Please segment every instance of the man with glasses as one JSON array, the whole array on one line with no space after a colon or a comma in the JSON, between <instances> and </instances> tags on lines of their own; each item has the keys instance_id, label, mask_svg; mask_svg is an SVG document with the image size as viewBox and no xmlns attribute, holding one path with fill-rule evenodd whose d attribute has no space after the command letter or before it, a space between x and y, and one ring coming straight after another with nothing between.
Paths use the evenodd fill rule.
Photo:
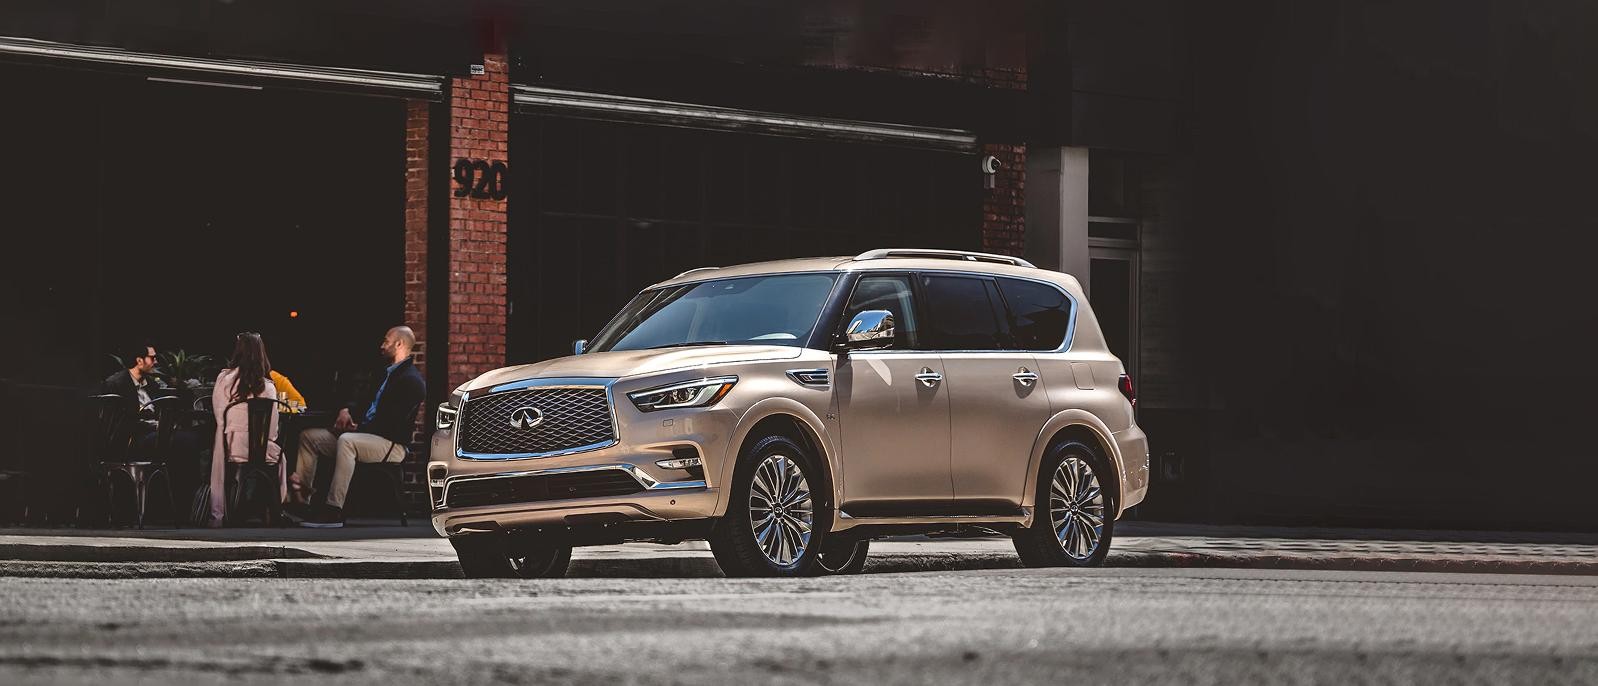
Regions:
<instances>
[{"instance_id":1,"label":"man with glasses","mask_svg":"<svg viewBox=\"0 0 1598 686\"><path fill-rule=\"evenodd\" d=\"M146 343L129 350L127 357L122 358L126 368L107 377L102 384L102 393L119 395L137 403L139 407L147 406L152 398L150 391L159 388L153 374L157 360L156 350L153 345Z\"/></svg>"},{"instance_id":2,"label":"man with glasses","mask_svg":"<svg viewBox=\"0 0 1598 686\"><path fill-rule=\"evenodd\" d=\"M157 351L152 344L146 342L128 350L123 358L126 368L110 375L101 384L101 393L121 395L137 408L139 422L134 425L133 456L144 458L165 457L178 477L175 493L179 501L198 484L197 471L203 464L199 447L201 443L200 437L190 428L180 427L173 431L169 455L154 456L157 438L157 420L150 404L153 399L169 396L188 397L188 391L180 386L175 388L166 386L156 375Z\"/></svg>"}]
</instances>

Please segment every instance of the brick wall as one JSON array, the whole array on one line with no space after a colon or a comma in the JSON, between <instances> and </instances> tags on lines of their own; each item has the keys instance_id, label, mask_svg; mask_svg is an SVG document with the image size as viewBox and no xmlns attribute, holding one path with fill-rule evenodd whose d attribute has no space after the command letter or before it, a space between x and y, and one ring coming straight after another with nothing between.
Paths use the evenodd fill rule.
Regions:
<instances>
[{"instance_id":1,"label":"brick wall","mask_svg":"<svg viewBox=\"0 0 1598 686\"><path fill-rule=\"evenodd\" d=\"M1018 143L995 143L983 144L981 154L995 156L1002 166L996 176L994 188L985 190L983 202L983 218L981 237L983 251L1022 257L1025 249L1025 193L1026 145ZM988 87L1013 90L1027 90L1028 76L1024 68L991 68L967 75Z\"/></svg>"},{"instance_id":2,"label":"brick wall","mask_svg":"<svg viewBox=\"0 0 1598 686\"><path fill-rule=\"evenodd\" d=\"M428 160L429 102L413 100L407 101L404 140L406 159L405 163L404 260L404 323L414 330L418 339L414 354L415 365L425 374L426 365L427 303L428 185Z\"/></svg>"},{"instance_id":3,"label":"brick wall","mask_svg":"<svg viewBox=\"0 0 1598 686\"><path fill-rule=\"evenodd\" d=\"M452 193L449 200L449 246L448 384L452 388L488 370L506 364L506 244L506 200L457 197ZM452 78L449 91L450 118L450 159L506 160L508 138L509 76L504 55L484 55L485 75Z\"/></svg>"},{"instance_id":4,"label":"brick wall","mask_svg":"<svg viewBox=\"0 0 1598 686\"><path fill-rule=\"evenodd\" d=\"M405 197L404 220L404 296L403 321L416 332L417 344L412 357L425 378L427 357L427 292L429 184L429 148L430 102L407 100L404 133L405 159L404 186ZM415 514L425 512L427 502L421 474L426 461L428 425L431 414L425 403L419 412L418 430L411 443L411 458L401 467L402 505Z\"/></svg>"},{"instance_id":5,"label":"brick wall","mask_svg":"<svg viewBox=\"0 0 1598 686\"><path fill-rule=\"evenodd\" d=\"M999 159L1000 167L996 174L994 188L984 190L981 234L982 251L1022 257L1025 247L1025 186L1026 146L1021 144L1007 144L989 143L982 145L981 156L991 155Z\"/></svg>"}]
</instances>

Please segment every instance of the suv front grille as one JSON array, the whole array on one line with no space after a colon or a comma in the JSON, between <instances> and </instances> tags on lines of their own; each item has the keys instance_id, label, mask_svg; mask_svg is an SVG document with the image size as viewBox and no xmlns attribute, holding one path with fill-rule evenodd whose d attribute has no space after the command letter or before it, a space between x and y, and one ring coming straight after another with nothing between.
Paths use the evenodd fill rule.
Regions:
<instances>
[{"instance_id":1,"label":"suv front grille","mask_svg":"<svg viewBox=\"0 0 1598 686\"><path fill-rule=\"evenodd\" d=\"M488 455L506 455L550 453L598 446L615 441L615 432L606 388L600 387L535 387L497 393L467 400L460 412L460 451L465 454ZM532 415L543 417L534 427L518 427L514 413L527 408L538 411Z\"/></svg>"},{"instance_id":2,"label":"suv front grille","mask_svg":"<svg viewBox=\"0 0 1598 686\"><path fill-rule=\"evenodd\" d=\"M625 495L646 490L639 482L624 471L617 469L604 469L590 471L497 478L470 479L453 482L447 489L447 506L452 508Z\"/></svg>"}]
</instances>

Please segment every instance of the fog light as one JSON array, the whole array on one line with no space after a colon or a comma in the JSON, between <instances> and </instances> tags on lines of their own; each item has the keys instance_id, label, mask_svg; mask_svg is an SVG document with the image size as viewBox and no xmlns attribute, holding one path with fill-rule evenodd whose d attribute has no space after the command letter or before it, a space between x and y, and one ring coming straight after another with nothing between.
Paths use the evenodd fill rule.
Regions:
<instances>
[{"instance_id":1,"label":"fog light","mask_svg":"<svg viewBox=\"0 0 1598 686\"><path fill-rule=\"evenodd\" d=\"M702 458L697 457L675 459L656 461L657 466L666 469L675 469L684 470L702 466Z\"/></svg>"},{"instance_id":2,"label":"fog light","mask_svg":"<svg viewBox=\"0 0 1598 686\"><path fill-rule=\"evenodd\" d=\"M428 472L428 483L430 498L435 509L442 507L448 469L446 465L434 463L429 465Z\"/></svg>"}]
</instances>

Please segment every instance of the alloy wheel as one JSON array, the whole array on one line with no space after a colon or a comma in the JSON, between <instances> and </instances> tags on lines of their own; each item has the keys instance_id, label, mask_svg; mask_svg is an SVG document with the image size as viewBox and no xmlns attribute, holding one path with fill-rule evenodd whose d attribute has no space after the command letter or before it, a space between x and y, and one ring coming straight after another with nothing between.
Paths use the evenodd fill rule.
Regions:
<instances>
[{"instance_id":1,"label":"alloy wheel","mask_svg":"<svg viewBox=\"0 0 1598 686\"><path fill-rule=\"evenodd\" d=\"M751 527L755 540L763 555L771 562L780 566L790 565L803 556L810 543L813 527L813 512L810 490L804 474L795 460L781 453L775 453L768 456L757 466L751 483L748 507Z\"/></svg>"},{"instance_id":2,"label":"alloy wheel","mask_svg":"<svg viewBox=\"0 0 1598 686\"><path fill-rule=\"evenodd\" d=\"M1049 511L1055 536L1064 552L1074 560L1087 560L1095 553L1102 539L1105 520L1105 500L1100 483L1090 465L1078 456L1072 455L1066 457L1055 470L1050 488Z\"/></svg>"}]
</instances>

